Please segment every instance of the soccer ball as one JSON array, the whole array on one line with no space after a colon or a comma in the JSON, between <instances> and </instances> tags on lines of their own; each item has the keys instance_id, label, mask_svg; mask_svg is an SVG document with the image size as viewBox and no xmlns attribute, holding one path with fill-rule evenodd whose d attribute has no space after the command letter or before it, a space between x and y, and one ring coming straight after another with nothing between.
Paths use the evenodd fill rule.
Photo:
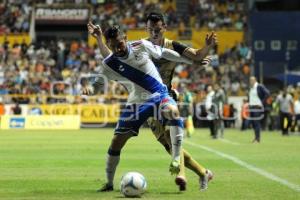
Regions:
<instances>
[{"instance_id":1,"label":"soccer ball","mask_svg":"<svg viewBox=\"0 0 300 200\"><path fill-rule=\"evenodd\" d=\"M124 175L123 176L121 180L121 193L126 197L140 197L146 190L147 184L145 179L143 175L137 172L129 172Z\"/></svg>"}]
</instances>

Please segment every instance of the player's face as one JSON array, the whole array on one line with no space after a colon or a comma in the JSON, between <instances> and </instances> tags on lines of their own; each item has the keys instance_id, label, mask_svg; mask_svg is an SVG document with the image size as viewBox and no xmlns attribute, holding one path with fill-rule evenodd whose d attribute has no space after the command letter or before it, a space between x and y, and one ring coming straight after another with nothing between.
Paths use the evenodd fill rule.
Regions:
<instances>
[{"instance_id":1,"label":"player's face","mask_svg":"<svg viewBox=\"0 0 300 200\"><path fill-rule=\"evenodd\" d=\"M128 51L126 43L126 37L122 36L118 37L119 38L109 40L107 44L108 46L116 56L121 57L126 56Z\"/></svg>"},{"instance_id":2,"label":"player's face","mask_svg":"<svg viewBox=\"0 0 300 200\"><path fill-rule=\"evenodd\" d=\"M163 35L166 30L166 25L161 21L156 22L156 23L149 20L148 19L146 29L150 37L150 39L155 40L159 40L163 38Z\"/></svg>"}]
</instances>

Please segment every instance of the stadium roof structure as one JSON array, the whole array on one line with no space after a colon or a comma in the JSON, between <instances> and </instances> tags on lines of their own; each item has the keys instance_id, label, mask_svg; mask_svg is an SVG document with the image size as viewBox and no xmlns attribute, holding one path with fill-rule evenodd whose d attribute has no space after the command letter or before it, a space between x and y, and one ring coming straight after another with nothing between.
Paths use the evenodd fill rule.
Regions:
<instances>
[{"instance_id":1,"label":"stadium roof structure","mask_svg":"<svg viewBox=\"0 0 300 200\"><path fill-rule=\"evenodd\" d=\"M285 74L279 74L275 76L275 78L283 82L285 82L285 80L288 85L291 85L289 84L298 85L296 84L300 83L300 72L291 71L293 72L288 72Z\"/></svg>"}]
</instances>

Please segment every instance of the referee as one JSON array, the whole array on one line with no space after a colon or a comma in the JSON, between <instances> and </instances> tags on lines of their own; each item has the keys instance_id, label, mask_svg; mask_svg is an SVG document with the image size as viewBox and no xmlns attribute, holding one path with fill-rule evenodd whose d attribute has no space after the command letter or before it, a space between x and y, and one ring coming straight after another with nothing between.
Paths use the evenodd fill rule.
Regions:
<instances>
[{"instance_id":1,"label":"referee","mask_svg":"<svg viewBox=\"0 0 300 200\"><path fill-rule=\"evenodd\" d=\"M265 100L267 99L270 94L267 88L261 84L259 84L254 76L251 76L250 79L249 101L250 121L254 129L255 135L255 139L254 137L253 143L257 142L258 144L260 141L260 122L262 118L263 120L264 106Z\"/></svg>"}]
</instances>

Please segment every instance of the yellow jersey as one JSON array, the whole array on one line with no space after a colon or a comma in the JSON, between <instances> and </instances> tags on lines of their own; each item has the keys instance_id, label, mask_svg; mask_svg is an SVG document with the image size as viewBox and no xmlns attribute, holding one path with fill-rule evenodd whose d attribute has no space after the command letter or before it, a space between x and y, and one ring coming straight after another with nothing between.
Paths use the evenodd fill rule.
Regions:
<instances>
[{"instance_id":1,"label":"yellow jersey","mask_svg":"<svg viewBox=\"0 0 300 200\"><path fill-rule=\"evenodd\" d=\"M160 74L164 84L168 87L169 91L171 88L171 84L175 68L177 65L177 63L172 61L167 60L163 58L162 58L158 60L156 59L152 59ZM164 38L164 41L162 46L161 47L173 50L177 52L181 55L182 55L185 50L190 47L175 41ZM149 38L147 40L151 41L149 39Z\"/></svg>"}]
</instances>

